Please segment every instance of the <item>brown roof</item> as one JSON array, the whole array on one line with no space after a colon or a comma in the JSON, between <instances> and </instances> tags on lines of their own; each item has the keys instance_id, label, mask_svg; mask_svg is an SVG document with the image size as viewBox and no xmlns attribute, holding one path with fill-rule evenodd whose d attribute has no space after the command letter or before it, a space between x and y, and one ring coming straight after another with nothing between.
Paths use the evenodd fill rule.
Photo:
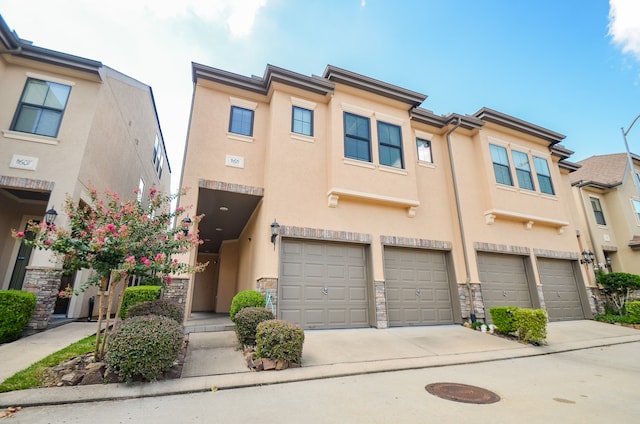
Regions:
<instances>
[{"instance_id":1,"label":"brown roof","mask_svg":"<svg viewBox=\"0 0 640 424\"><path fill-rule=\"evenodd\" d=\"M615 186L622 183L627 164L627 157L625 153L594 156L578 162L582 167L569 175L570 181L572 185L581 181L597 183L606 186Z\"/></svg>"}]
</instances>

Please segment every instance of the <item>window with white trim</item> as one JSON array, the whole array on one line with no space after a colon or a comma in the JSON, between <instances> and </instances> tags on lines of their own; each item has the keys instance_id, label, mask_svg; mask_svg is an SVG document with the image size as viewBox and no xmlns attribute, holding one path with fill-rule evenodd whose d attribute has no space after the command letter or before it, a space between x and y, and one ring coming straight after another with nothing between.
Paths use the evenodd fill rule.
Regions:
<instances>
[{"instance_id":1,"label":"window with white trim","mask_svg":"<svg viewBox=\"0 0 640 424\"><path fill-rule=\"evenodd\" d=\"M420 138L416 138L416 142L418 155L418 161L424 162L433 163L431 144L430 140Z\"/></svg>"},{"instance_id":2,"label":"window with white trim","mask_svg":"<svg viewBox=\"0 0 640 424\"><path fill-rule=\"evenodd\" d=\"M137 193L137 198L138 202L142 202L144 194L144 180L141 178L140 177L139 184L139 185Z\"/></svg>"},{"instance_id":3,"label":"window with white trim","mask_svg":"<svg viewBox=\"0 0 640 424\"><path fill-rule=\"evenodd\" d=\"M513 182L510 170L510 165L506 147L490 144L490 149L493 165L496 181L497 183L506 185L513 186Z\"/></svg>"},{"instance_id":4,"label":"window with white trim","mask_svg":"<svg viewBox=\"0 0 640 424\"><path fill-rule=\"evenodd\" d=\"M244 135L249 137L253 136L253 129L254 111L252 110L236 106L231 106L231 113L229 127L229 132Z\"/></svg>"},{"instance_id":5,"label":"window with white trim","mask_svg":"<svg viewBox=\"0 0 640 424\"><path fill-rule=\"evenodd\" d=\"M529 190L534 191L535 189L533 182L530 163L528 154L516 150L512 150L512 156L514 163L517 178L519 187L525 189Z\"/></svg>"},{"instance_id":6,"label":"window with white trim","mask_svg":"<svg viewBox=\"0 0 640 424\"><path fill-rule=\"evenodd\" d=\"M292 132L309 136L313 136L313 111L308 109L293 105L292 110Z\"/></svg>"},{"instance_id":7,"label":"window with white trim","mask_svg":"<svg viewBox=\"0 0 640 424\"><path fill-rule=\"evenodd\" d=\"M161 178L162 174L164 158L162 145L159 138L157 134L156 135L154 144L154 148L152 161L154 165L154 168L158 177Z\"/></svg>"},{"instance_id":8,"label":"window with white trim","mask_svg":"<svg viewBox=\"0 0 640 424\"><path fill-rule=\"evenodd\" d=\"M640 201L636 200L632 200L633 206L638 223L640 224Z\"/></svg>"},{"instance_id":9,"label":"window with white trim","mask_svg":"<svg viewBox=\"0 0 640 424\"><path fill-rule=\"evenodd\" d=\"M550 171L547 160L543 158L534 156L533 159L539 186L542 193L553 195L555 194L551 177Z\"/></svg>"},{"instance_id":10,"label":"window with white trim","mask_svg":"<svg viewBox=\"0 0 640 424\"><path fill-rule=\"evenodd\" d=\"M595 197L590 197L590 201L594 214L595 220L598 225L602 225L605 226L606 222L601 204L599 199Z\"/></svg>"},{"instance_id":11,"label":"window with white trim","mask_svg":"<svg viewBox=\"0 0 640 424\"><path fill-rule=\"evenodd\" d=\"M377 123L379 150L379 161L381 165L404 169L402 146L401 130L399 126L379 121Z\"/></svg>"},{"instance_id":12,"label":"window with white trim","mask_svg":"<svg viewBox=\"0 0 640 424\"><path fill-rule=\"evenodd\" d=\"M368 162L372 162L371 155L371 141L370 122L369 118L364 117L347 112L344 112L344 117L345 157Z\"/></svg>"},{"instance_id":13,"label":"window with white trim","mask_svg":"<svg viewBox=\"0 0 640 424\"><path fill-rule=\"evenodd\" d=\"M71 88L70 86L54 82L46 81L33 78L28 78L17 110L10 130L52 137L57 137L58 133L69 96Z\"/></svg>"}]
</instances>

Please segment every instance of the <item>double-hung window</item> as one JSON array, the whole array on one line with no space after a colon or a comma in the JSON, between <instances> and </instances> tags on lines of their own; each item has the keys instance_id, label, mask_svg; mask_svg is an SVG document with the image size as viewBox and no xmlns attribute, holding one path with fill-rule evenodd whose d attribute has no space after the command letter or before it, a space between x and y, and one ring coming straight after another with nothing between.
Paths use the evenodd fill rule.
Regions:
<instances>
[{"instance_id":1,"label":"double-hung window","mask_svg":"<svg viewBox=\"0 0 640 424\"><path fill-rule=\"evenodd\" d=\"M29 78L24 89L11 129L17 131L51 137L57 137L64 111L66 107L71 88L70 86L58 83Z\"/></svg>"},{"instance_id":2,"label":"double-hung window","mask_svg":"<svg viewBox=\"0 0 640 424\"><path fill-rule=\"evenodd\" d=\"M370 122L369 118L364 117L350 113L344 111L345 155L345 157L368 162L371 162L371 143Z\"/></svg>"},{"instance_id":3,"label":"double-hung window","mask_svg":"<svg viewBox=\"0 0 640 424\"><path fill-rule=\"evenodd\" d=\"M497 183L506 185L513 186L513 183L511 175L509 161L507 151L505 147L490 144L490 149L496 181Z\"/></svg>"},{"instance_id":4,"label":"double-hung window","mask_svg":"<svg viewBox=\"0 0 640 424\"><path fill-rule=\"evenodd\" d=\"M254 111L249 109L242 108L237 106L231 106L231 114L229 128L229 132L244 135L249 137L253 136L253 129Z\"/></svg>"},{"instance_id":5,"label":"double-hung window","mask_svg":"<svg viewBox=\"0 0 640 424\"><path fill-rule=\"evenodd\" d=\"M419 138L416 139L418 155L418 160L422 162L426 162L433 163L432 153L431 146L431 141Z\"/></svg>"},{"instance_id":6,"label":"double-hung window","mask_svg":"<svg viewBox=\"0 0 640 424\"><path fill-rule=\"evenodd\" d=\"M292 132L309 136L313 136L313 111L308 109L297 106L293 106L292 113Z\"/></svg>"},{"instance_id":7,"label":"double-hung window","mask_svg":"<svg viewBox=\"0 0 640 424\"><path fill-rule=\"evenodd\" d=\"M534 156L534 164L536 171L539 186L542 193L553 195L555 194L552 182L549 168L548 163L546 159Z\"/></svg>"},{"instance_id":8,"label":"double-hung window","mask_svg":"<svg viewBox=\"0 0 640 424\"><path fill-rule=\"evenodd\" d=\"M633 205L637 220L640 225L640 201L636 200L632 200Z\"/></svg>"},{"instance_id":9,"label":"double-hung window","mask_svg":"<svg viewBox=\"0 0 640 424\"><path fill-rule=\"evenodd\" d=\"M596 222L599 225L606 225L606 222L601 204L598 198L592 197L590 197L590 200L594 214Z\"/></svg>"},{"instance_id":10,"label":"double-hung window","mask_svg":"<svg viewBox=\"0 0 640 424\"><path fill-rule=\"evenodd\" d=\"M403 159L402 145L401 130L399 126L378 121L377 124L379 147L379 160L381 165L399 168L404 168Z\"/></svg>"},{"instance_id":11,"label":"double-hung window","mask_svg":"<svg viewBox=\"0 0 640 424\"><path fill-rule=\"evenodd\" d=\"M531 191L535 190L533 182L529 158L528 154L514 150L512 150L512 156L514 163L517 178L519 187L523 189L531 190Z\"/></svg>"},{"instance_id":12,"label":"double-hung window","mask_svg":"<svg viewBox=\"0 0 640 424\"><path fill-rule=\"evenodd\" d=\"M163 166L164 158L162 146L159 138L156 134L154 145L153 157L152 159L156 173L158 176L158 178L161 178Z\"/></svg>"}]
</instances>

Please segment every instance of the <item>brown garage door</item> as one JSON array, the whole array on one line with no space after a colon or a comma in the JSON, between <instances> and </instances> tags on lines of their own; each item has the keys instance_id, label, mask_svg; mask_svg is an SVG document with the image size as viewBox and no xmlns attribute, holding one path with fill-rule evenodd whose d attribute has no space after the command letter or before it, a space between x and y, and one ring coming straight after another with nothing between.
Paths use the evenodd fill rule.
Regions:
<instances>
[{"instance_id":1,"label":"brown garage door","mask_svg":"<svg viewBox=\"0 0 640 424\"><path fill-rule=\"evenodd\" d=\"M481 290L486 312L486 317L490 322L490 318L489 308L497 306L514 306L526 308L532 308L532 301L524 263L524 258L522 256L502 254L486 253L478 253L478 260L479 274L481 282Z\"/></svg>"},{"instance_id":2,"label":"brown garage door","mask_svg":"<svg viewBox=\"0 0 640 424\"><path fill-rule=\"evenodd\" d=\"M400 326L450 324L454 322L452 302L446 263L444 252L405 248L386 247L384 251L384 258L386 289L386 297L388 316L390 326Z\"/></svg>"},{"instance_id":3,"label":"brown garage door","mask_svg":"<svg viewBox=\"0 0 640 424\"><path fill-rule=\"evenodd\" d=\"M578 290L578 284L571 261L545 258L538 258L537 260L542 289L546 307L550 321L579 320L584 319L584 313Z\"/></svg>"},{"instance_id":4,"label":"brown garage door","mask_svg":"<svg viewBox=\"0 0 640 424\"><path fill-rule=\"evenodd\" d=\"M369 327L365 246L355 244L299 240L284 240L283 244L278 303L281 318L309 329Z\"/></svg>"}]
</instances>

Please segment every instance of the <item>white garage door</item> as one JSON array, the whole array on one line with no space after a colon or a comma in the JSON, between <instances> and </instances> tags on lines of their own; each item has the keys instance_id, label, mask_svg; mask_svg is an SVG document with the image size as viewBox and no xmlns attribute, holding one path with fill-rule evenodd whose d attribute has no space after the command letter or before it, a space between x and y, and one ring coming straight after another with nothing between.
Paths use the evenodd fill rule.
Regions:
<instances>
[{"instance_id":1,"label":"white garage door","mask_svg":"<svg viewBox=\"0 0 640 424\"><path fill-rule=\"evenodd\" d=\"M580 320L585 318L578 290L578 284L571 261L545 258L538 258L537 260L542 289L546 307L550 321Z\"/></svg>"},{"instance_id":2,"label":"white garage door","mask_svg":"<svg viewBox=\"0 0 640 424\"><path fill-rule=\"evenodd\" d=\"M388 316L390 326L400 326L450 324L454 322L453 309L445 256L444 252L419 249L386 247L384 251L384 258L386 289L386 297Z\"/></svg>"},{"instance_id":3,"label":"white garage door","mask_svg":"<svg viewBox=\"0 0 640 424\"><path fill-rule=\"evenodd\" d=\"M281 319L298 324L304 328L317 329L369 327L365 246L355 244L301 240L283 240L278 300Z\"/></svg>"}]
</instances>

